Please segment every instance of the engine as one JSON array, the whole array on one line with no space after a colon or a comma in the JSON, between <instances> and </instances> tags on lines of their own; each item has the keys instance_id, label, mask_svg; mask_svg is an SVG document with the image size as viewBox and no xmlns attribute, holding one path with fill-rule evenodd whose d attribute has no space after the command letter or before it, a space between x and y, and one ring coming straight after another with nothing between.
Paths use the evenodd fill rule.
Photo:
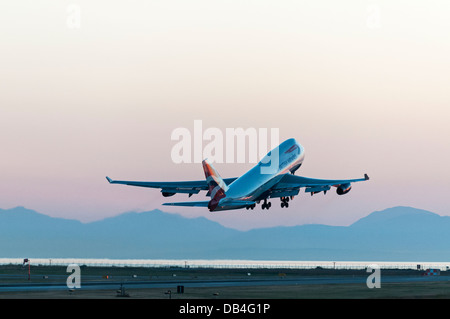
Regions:
<instances>
[{"instance_id":1,"label":"engine","mask_svg":"<svg viewBox=\"0 0 450 319\"><path fill-rule=\"evenodd\" d=\"M349 183L345 184L342 184L338 186L336 191L338 195L343 195L348 193L351 189L351 184Z\"/></svg>"},{"instance_id":2,"label":"engine","mask_svg":"<svg viewBox=\"0 0 450 319\"><path fill-rule=\"evenodd\" d=\"M175 195L175 193L169 192L162 192L162 195L165 197L169 197Z\"/></svg>"}]
</instances>

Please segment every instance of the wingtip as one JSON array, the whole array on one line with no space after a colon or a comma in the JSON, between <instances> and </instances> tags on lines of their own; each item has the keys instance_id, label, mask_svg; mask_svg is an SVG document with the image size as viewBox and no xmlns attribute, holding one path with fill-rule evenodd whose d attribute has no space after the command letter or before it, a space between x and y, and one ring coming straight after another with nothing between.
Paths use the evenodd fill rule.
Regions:
<instances>
[{"instance_id":1,"label":"wingtip","mask_svg":"<svg viewBox=\"0 0 450 319\"><path fill-rule=\"evenodd\" d=\"M110 183L112 183L112 179L107 176L106 177L107 181Z\"/></svg>"},{"instance_id":2,"label":"wingtip","mask_svg":"<svg viewBox=\"0 0 450 319\"><path fill-rule=\"evenodd\" d=\"M366 174L364 174L364 176L365 180L369 180L370 179L368 175Z\"/></svg>"}]
</instances>

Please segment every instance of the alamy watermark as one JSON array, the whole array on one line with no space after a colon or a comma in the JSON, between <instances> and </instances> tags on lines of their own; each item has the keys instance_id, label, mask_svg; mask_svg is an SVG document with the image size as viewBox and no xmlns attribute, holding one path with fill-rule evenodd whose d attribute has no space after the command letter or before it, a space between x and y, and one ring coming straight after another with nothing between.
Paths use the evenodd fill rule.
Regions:
<instances>
[{"instance_id":1,"label":"alamy watermark","mask_svg":"<svg viewBox=\"0 0 450 319\"><path fill-rule=\"evenodd\" d=\"M68 277L66 281L66 284L69 289L81 288L81 272L80 267L76 264L69 264L66 270L66 272L71 273Z\"/></svg>"},{"instance_id":2,"label":"alamy watermark","mask_svg":"<svg viewBox=\"0 0 450 319\"><path fill-rule=\"evenodd\" d=\"M171 134L171 140L178 142L172 147L171 154L171 158L174 163L200 163L206 158L215 163L257 163L260 158L263 164L268 164L261 167L261 173L269 174L275 172L279 164L279 156L278 152L270 152L268 155L269 148L268 140L270 140L271 149L279 145L279 128L271 128L226 128L224 131L218 128L212 127L204 129L202 120L195 120L192 132L189 128L180 127L173 130Z\"/></svg>"},{"instance_id":3,"label":"alamy watermark","mask_svg":"<svg viewBox=\"0 0 450 319\"><path fill-rule=\"evenodd\" d=\"M372 274L368 276L367 281L366 279L366 284L369 289L377 288L381 288L381 271L379 265L375 264L371 264L371 266L370 264L365 272L372 273Z\"/></svg>"},{"instance_id":4,"label":"alamy watermark","mask_svg":"<svg viewBox=\"0 0 450 319\"><path fill-rule=\"evenodd\" d=\"M69 4L66 8L67 17L66 22L66 26L70 29L80 29L81 27L81 9L80 5L76 4Z\"/></svg>"},{"instance_id":5,"label":"alamy watermark","mask_svg":"<svg viewBox=\"0 0 450 319\"><path fill-rule=\"evenodd\" d=\"M366 9L367 13L366 24L367 28L371 29L372 30L380 29L382 27L381 20L381 8L378 4L372 3L374 4L369 4Z\"/></svg>"}]
</instances>

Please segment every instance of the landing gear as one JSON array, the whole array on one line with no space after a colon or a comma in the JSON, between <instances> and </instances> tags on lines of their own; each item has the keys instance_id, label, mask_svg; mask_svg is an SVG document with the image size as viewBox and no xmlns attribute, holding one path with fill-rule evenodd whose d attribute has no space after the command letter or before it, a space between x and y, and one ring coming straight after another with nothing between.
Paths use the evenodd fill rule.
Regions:
<instances>
[{"instance_id":1,"label":"landing gear","mask_svg":"<svg viewBox=\"0 0 450 319\"><path fill-rule=\"evenodd\" d=\"M253 205L247 206L246 209L247 210L251 209L252 211L254 209L256 205L254 203Z\"/></svg>"},{"instance_id":2,"label":"landing gear","mask_svg":"<svg viewBox=\"0 0 450 319\"><path fill-rule=\"evenodd\" d=\"M280 198L281 202L281 207L284 208L284 207L288 208L289 206L289 197L282 197Z\"/></svg>"},{"instance_id":3,"label":"landing gear","mask_svg":"<svg viewBox=\"0 0 450 319\"><path fill-rule=\"evenodd\" d=\"M268 209L266 210L270 209L271 205L271 203L266 201L268 200L266 199L264 199L264 203L261 205L262 209Z\"/></svg>"}]
</instances>

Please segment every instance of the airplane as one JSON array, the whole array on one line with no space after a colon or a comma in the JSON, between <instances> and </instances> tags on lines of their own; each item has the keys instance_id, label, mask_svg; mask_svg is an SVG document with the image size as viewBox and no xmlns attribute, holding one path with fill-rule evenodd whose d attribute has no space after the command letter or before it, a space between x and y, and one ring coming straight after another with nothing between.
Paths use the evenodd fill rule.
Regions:
<instances>
[{"instance_id":1,"label":"airplane","mask_svg":"<svg viewBox=\"0 0 450 319\"><path fill-rule=\"evenodd\" d=\"M222 178L208 159L203 159L202 164L206 179L197 181L153 182L113 180L107 176L106 178L110 184L121 184L140 187L156 188L161 189L162 196L167 197L180 193L188 194L189 197L202 191L206 191L211 200L201 201L180 202L162 203L167 206L206 207L212 212L245 208L253 210L262 200L261 208L268 210L271 206L270 198L280 198L282 208L289 208L289 201L299 194L301 188L305 188L305 193L316 194L321 192L325 194L334 186L338 195L348 194L352 187L351 183L369 180L369 176L364 173L364 178L356 179L331 180L325 179L317 179L293 175L301 166L305 156L305 148L291 137L269 152L260 162L240 177L228 178ZM278 152L278 165L271 173L263 172L264 167L268 168L274 152Z\"/></svg>"}]
</instances>

